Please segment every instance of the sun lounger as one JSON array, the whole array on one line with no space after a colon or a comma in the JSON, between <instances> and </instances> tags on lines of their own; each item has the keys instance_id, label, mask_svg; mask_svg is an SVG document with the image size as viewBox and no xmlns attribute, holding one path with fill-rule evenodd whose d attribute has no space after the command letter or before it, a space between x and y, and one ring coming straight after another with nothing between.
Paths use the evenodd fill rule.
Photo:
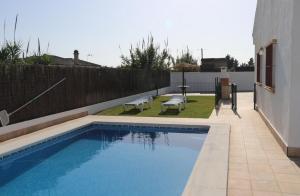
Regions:
<instances>
[{"instance_id":1,"label":"sun lounger","mask_svg":"<svg viewBox=\"0 0 300 196\"><path fill-rule=\"evenodd\" d=\"M186 101L186 97L185 97L181 95L175 95L173 96L172 96L170 100L166 102L161 104L161 112L163 112L167 109L166 108L174 107L178 108L178 111L181 112L181 110L185 108Z\"/></svg>"},{"instance_id":2,"label":"sun lounger","mask_svg":"<svg viewBox=\"0 0 300 196\"><path fill-rule=\"evenodd\" d=\"M146 104L149 108L151 108L153 101L153 100L152 96L145 96L147 97L143 97L127 103L123 104L124 111L127 111L128 107L133 107L140 110L142 112Z\"/></svg>"}]
</instances>

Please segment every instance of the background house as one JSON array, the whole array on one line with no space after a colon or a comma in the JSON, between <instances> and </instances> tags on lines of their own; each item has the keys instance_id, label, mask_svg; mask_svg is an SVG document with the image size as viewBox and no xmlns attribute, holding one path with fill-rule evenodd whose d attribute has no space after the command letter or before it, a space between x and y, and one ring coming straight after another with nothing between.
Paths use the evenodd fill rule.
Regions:
<instances>
[{"instance_id":1,"label":"background house","mask_svg":"<svg viewBox=\"0 0 300 196\"><path fill-rule=\"evenodd\" d=\"M300 80L299 76L300 70L300 57L299 53L300 49L300 0L290 0L286 1L278 0L258 0L253 34L253 41L255 46L256 62L257 103L257 108L267 123L272 129L273 133L287 154L291 156L300 156L300 123L299 119L300 113L299 101L300 93Z\"/></svg>"},{"instance_id":2,"label":"background house","mask_svg":"<svg viewBox=\"0 0 300 196\"><path fill-rule=\"evenodd\" d=\"M65 58L53 55L49 55L51 59L51 64L56 65L74 66L82 66L97 67L101 67L101 65L97 64L82 60L79 59L79 54L78 50L74 50L74 54L73 52L74 58Z\"/></svg>"},{"instance_id":3,"label":"background house","mask_svg":"<svg viewBox=\"0 0 300 196\"><path fill-rule=\"evenodd\" d=\"M221 72L221 68L224 67L226 67L227 68L228 66L226 58L202 58L201 61L202 62L201 67L201 72Z\"/></svg>"}]
</instances>

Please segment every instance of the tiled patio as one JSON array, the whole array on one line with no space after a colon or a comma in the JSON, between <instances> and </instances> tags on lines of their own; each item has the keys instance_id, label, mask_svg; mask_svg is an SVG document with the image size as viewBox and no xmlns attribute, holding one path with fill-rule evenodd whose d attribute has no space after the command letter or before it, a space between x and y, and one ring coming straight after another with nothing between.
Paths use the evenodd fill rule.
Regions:
<instances>
[{"instance_id":1,"label":"tiled patio","mask_svg":"<svg viewBox=\"0 0 300 196\"><path fill-rule=\"evenodd\" d=\"M238 115L234 114L228 105L223 105L217 114L215 111L210 120L230 123L231 125L229 168L228 191L228 196L245 196L252 195L256 196L261 195L274 196L285 195L283 196L300 195L300 170L296 160L292 161L285 155L260 116L257 112L253 110L253 93L238 93Z\"/></svg>"}]
</instances>

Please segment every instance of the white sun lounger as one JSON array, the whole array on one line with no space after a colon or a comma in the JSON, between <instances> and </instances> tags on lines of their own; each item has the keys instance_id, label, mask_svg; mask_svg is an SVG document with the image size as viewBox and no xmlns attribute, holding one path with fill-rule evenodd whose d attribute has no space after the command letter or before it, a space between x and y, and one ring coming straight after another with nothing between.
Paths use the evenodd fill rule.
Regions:
<instances>
[{"instance_id":1,"label":"white sun lounger","mask_svg":"<svg viewBox=\"0 0 300 196\"><path fill-rule=\"evenodd\" d=\"M153 101L153 100L152 96L145 96L147 97L143 97L127 103L123 104L124 111L127 111L128 107L133 107L140 110L142 112L146 104L149 108L151 108Z\"/></svg>"},{"instance_id":2,"label":"white sun lounger","mask_svg":"<svg viewBox=\"0 0 300 196\"><path fill-rule=\"evenodd\" d=\"M186 101L186 97L185 97L181 95L176 95L172 96L170 100L166 102L161 104L161 112L167 111L166 110L166 108L173 107L179 108L178 109L178 111L181 112L181 110L185 108Z\"/></svg>"}]
</instances>

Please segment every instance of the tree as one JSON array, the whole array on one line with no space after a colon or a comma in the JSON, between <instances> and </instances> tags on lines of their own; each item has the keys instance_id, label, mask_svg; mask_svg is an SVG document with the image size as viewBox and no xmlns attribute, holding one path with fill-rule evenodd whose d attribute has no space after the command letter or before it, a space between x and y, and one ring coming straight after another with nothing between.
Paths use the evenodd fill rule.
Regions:
<instances>
[{"instance_id":1,"label":"tree","mask_svg":"<svg viewBox=\"0 0 300 196\"><path fill-rule=\"evenodd\" d=\"M248 62L249 63L243 63L239 66L244 67L254 67L254 62L253 58L250 58Z\"/></svg>"},{"instance_id":2,"label":"tree","mask_svg":"<svg viewBox=\"0 0 300 196\"><path fill-rule=\"evenodd\" d=\"M227 62L228 68L228 70L233 71L252 71L254 66L254 59L252 58L249 59L248 63L242 63L240 64L238 60L233 57L232 57L229 55L228 55L225 57Z\"/></svg>"},{"instance_id":3,"label":"tree","mask_svg":"<svg viewBox=\"0 0 300 196\"><path fill-rule=\"evenodd\" d=\"M166 40L165 44L165 48L161 51L160 49L160 45L154 43L154 39L153 36L148 36L147 42L146 44L143 38L142 44L138 43L135 49L131 46L129 50L129 56L121 55L121 67L127 68L140 69L150 70L153 69L169 69L173 61L174 61L172 57L169 53L168 47L168 43Z\"/></svg>"},{"instance_id":4,"label":"tree","mask_svg":"<svg viewBox=\"0 0 300 196\"><path fill-rule=\"evenodd\" d=\"M248 66L253 67L254 67L254 60L255 59L251 58L250 59L248 62Z\"/></svg>"},{"instance_id":5,"label":"tree","mask_svg":"<svg viewBox=\"0 0 300 196\"><path fill-rule=\"evenodd\" d=\"M176 60L176 64L185 63L193 65L198 65L198 63L197 59L194 58L190 52L188 46L186 51L182 51L182 52L181 56L177 57Z\"/></svg>"},{"instance_id":6,"label":"tree","mask_svg":"<svg viewBox=\"0 0 300 196\"><path fill-rule=\"evenodd\" d=\"M233 63L233 68L234 72L239 65L239 63L237 59L235 59Z\"/></svg>"},{"instance_id":7,"label":"tree","mask_svg":"<svg viewBox=\"0 0 300 196\"><path fill-rule=\"evenodd\" d=\"M233 71L234 67L234 63L235 59L228 54L225 58L226 58L228 69L228 70Z\"/></svg>"},{"instance_id":8,"label":"tree","mask_svg":"<svg viewBox=\"0 0 300 196\"><path fill-rule=\"evenodd\" d=\"M229 72L230 71L235 71L238 66L239 68L239 61L233 57L232 58L229 54L225 57L226 59Z\"/></svg>"}]
</instances>

